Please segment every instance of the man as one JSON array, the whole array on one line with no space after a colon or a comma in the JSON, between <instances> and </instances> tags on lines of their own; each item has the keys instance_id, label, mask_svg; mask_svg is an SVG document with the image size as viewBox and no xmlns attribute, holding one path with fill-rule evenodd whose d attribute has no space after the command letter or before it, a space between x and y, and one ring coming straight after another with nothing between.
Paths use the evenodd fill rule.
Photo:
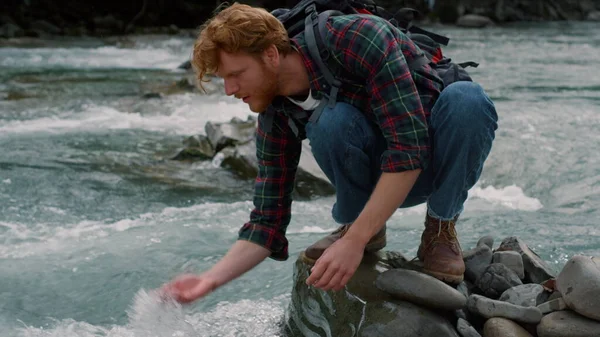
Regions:
<instances>
[{"instance_id":1,"label":"man","mask_svg":"<svg viewBox=\"0 0 600 337\"><path fill-rule=\"evenodd\" d=\"M242 99L259 117L256 140L259 171L255 186L254 208L247 223L240 230L238 240L221 260L209 270L199 275L182 275L164 286L164 290L181 302L193 301L247 272L268 257L278 260L288 259L286 229L290 221L293 184L304 136L309 139L315 158L336 189L336 202L332 211L333 219L342 225L338 230L307 248L301 258L314 265L306 283L325 290L339 290L345 286L356 270L364 254L382 249L386 245L385 224L396 209L427 202L427 213L418 256L424 265L424 271L446 282L461 282L465 268L455 226L468 192L478 179L494 138L497 116L492 102L477 83L458 81L445 88L434 70L428 64L412 72L406 64L418 56L420 51L403 33L381 19L351 15L330 17L324 42L331 47L328 64L338 75L351 77L360 82L342 87L335 105L325 107L317 118L311 118L328 91L327 83L308 50L304 34L289 38L282 24L266 10L236 3L220 12L205 24L195 44L192 62L201 80L210 72L224 79L226 94Z\"/></svg>"}]
</instances>

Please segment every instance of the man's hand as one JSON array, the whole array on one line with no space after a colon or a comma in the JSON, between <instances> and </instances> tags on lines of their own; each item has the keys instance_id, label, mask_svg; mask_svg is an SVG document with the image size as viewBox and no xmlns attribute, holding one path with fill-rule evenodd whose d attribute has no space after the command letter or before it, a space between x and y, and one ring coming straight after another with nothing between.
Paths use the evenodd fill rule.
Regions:
<instances>
[{"instance_id":1,"label":"man's hand","mask_svg":"<svg viewBox=\"0 0 600 337\"><path fill-rule=\"evenodd\" d=\"M238 240L231 248L223 258L208 271L200 275L186 274L177 277L172 281L164 285L161 289L161 293L165 296L170 296L181 303L188 303L198 299L204 296L241 275L256 266L270 255L270 251L259 245L246 241Z\"/></svg>"},{"instance_id":2,"label":"man's hand","mask_svg":"<svg viewBox=\"0 0 600 337\"><path fill-rule=\"evenodd\" d=\"M170 297L181 303L189 303L207 295L218 287L218 281L209 275L184 274L184 275L179 276L170 282L164 285L161 289L161 295Z\"/></svg>"},{"instance_id":3,"label":"man's hand","mask_svg":"<svg viewBox=\"0 0 600 337\"><path fill-rule=\"evenodd\" d=\"M311 271L311 275L307 278L306 283L315 287L327 291L332 289L336 291L340 290L346 285L357 269L362 260L365 248L363 244L352 241L344 236L325 250L323 254L316 262Z\"/></svg>"}]
</instances>

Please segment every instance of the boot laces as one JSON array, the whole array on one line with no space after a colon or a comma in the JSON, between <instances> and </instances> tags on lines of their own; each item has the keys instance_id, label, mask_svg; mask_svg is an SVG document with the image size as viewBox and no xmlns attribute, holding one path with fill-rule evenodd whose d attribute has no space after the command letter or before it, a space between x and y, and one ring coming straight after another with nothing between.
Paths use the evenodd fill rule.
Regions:
<instances>
[{"instance_id":1,"label":"boot laces","mask_svg":"<svg viewBox=\"0 0 600 337\"><path fill-rule=\"evenodd\" d=\"M458 244L457 233L454 225L454 221L443 221L440 219L438 219L437 228L437 234L432 235L426 247L431 249L440 244L450 247L456 254L458 249ZM445 225L445 230L442 230L443 225ZM429 225L428 230L433 229Z\"/></svg>"}]
</instances>

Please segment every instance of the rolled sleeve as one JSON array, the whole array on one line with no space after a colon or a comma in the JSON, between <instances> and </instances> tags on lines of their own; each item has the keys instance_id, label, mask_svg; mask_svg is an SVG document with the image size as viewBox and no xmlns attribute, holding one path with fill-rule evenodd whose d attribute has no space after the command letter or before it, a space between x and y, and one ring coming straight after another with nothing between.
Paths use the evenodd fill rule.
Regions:
<instances>
[{"instance_id":1,"label":"rolled sleeve","mask_svg":"<svg viewBox=\"0 0 600 337\"><path fill-rule=\"evenodd\" d=\"M238 239L255 243L271 251L270 257L276 260L286 260L288 256L288 243L285 234L291 218L292 193L297 169L301 152L301 140L296 137L289 127L287 117L279 113L275 113L272 125L271 132L265 132L265 119L263 115L259 116L259 121L256 134L256 153L258 161L258 174L255 180L255 191L253 200L254 208L251 213L249 221L243 225L238 234Z\"/></svg>"}]
</instances>

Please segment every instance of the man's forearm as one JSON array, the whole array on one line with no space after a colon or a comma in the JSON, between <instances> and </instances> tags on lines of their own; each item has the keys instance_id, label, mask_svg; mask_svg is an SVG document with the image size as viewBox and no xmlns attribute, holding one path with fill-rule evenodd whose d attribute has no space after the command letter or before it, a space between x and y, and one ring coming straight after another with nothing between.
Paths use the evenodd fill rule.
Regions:
<instances>
[{"instance_id":1,"label":"man's forearm","mask_svg":"<svg viewBox=\"0 0 600 337\"><path fill-rule=\"evenodd\" d=\"M219 287L238 277L256 266L269 256L271 254L269 250L263 247L248 241L238 240L232 246L226 255L208 271L206 272L218 282Z\"/></svg>"},{"instance_id":2,"label":"man's forearm","mask_svg":"<svg viewBox=\"0 0 600 337\"><path fill-rule=\"evenodd\" d=\"M406 171L398 173L389 173L383 172L370 198L363 210L350 228L346 236L365 245L383 226L387 220L391 217L397 208L403 203L422 170L418 170Z\"/></svg>"}]
</instances>

